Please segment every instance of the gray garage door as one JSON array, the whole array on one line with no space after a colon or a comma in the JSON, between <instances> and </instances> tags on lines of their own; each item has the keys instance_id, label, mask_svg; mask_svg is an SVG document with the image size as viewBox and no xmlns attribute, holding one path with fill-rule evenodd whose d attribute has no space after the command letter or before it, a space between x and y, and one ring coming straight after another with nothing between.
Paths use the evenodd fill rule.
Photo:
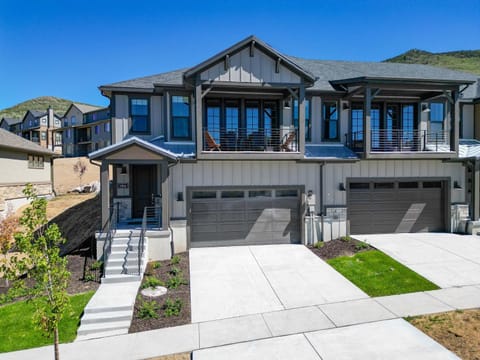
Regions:
<instances>
[{"instance_id":1,"label":"gray garage door","mask_svg":"<svg viewBox=\"0 0 480 360\"><path fill-rule=\"evenodd\" d=\"M379 182L367 179L363 181L353 181L348 184L347 211L350 224L350 233L355 234L382 233L395 233L437 231L445 231L445 196L446 182L434 180L402 181L388 180Z\"/></svg>"},{"instance_id":2,"label":"gray garage door","mask_svg":"<svg viewBox=\"0 0 480 360\"><path fill-rule=\"evenodd\" d=\"M260 188L240 189L226 188L224 189L196 189L189 191L189 201L190 213L189 217L190 231L190 247L262 244L300 243L300 188L274 188L270 189Z\"/></svg>"}]
</instances>

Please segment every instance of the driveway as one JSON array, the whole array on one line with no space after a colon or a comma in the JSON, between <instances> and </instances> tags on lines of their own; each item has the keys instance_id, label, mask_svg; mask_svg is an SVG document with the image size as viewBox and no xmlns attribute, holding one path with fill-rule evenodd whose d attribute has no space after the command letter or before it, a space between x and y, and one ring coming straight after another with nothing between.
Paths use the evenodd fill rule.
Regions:
<instances>
[{"instance_id":1,"label":"driveway","mask_svg":"<svg viewBox=\"0 0 480 360\"><path fill-rule=\"evenodd\" d=\"M413 270L439 286L445 288L459 286L480 284L480 237L469 235L460 235L448 233L411 233L407 234L385 234L353 235L354 238L367 242Z\"/></svg>"},{"instance_id":2,"label":"driveway","mask_svg":"<svg viewBox=\"0 0 480 360\"><path fill-rule=\"evenodd\" d=\"M263 246L251 246L196 248L190 250L190 269L192 322L207 321L295 308L358 299L368 298L367 295L302 245L267 245Z\"/></svg>"}]
</instances>

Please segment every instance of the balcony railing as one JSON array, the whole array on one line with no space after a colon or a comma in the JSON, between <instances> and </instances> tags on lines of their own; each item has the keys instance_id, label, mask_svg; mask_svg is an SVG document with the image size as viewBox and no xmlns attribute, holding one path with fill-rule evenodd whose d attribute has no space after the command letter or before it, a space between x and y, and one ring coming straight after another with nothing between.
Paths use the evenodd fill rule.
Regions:
<instances>
[{"instance_id":1,"label":"balcony railing","mask_svg":"<svg viewBox=\"0 0 480 360\"><path fill-rule=\"evenodd\" d=\"M371 130L371 152L447 152L451 151L450 146L450 132L444 131L433 132L425 130L404 130L398 129L393 130L381 129L379 130ZM364 152L364 131L353 132L347 142L350 148L356 152Z\"/></svg>"},{"instance_id":2,"label":"balcony railing","mask_svg":"<svg viewBox=\"0 0 480 360\"><path fill-rule=\"evenodd\" d=\"M286 127L282 128L237 128L233 129L219 128L203 128L203 151L220 151L243 152L298 152L298 129L291 127Z\"/></svg>"}]
</instances>

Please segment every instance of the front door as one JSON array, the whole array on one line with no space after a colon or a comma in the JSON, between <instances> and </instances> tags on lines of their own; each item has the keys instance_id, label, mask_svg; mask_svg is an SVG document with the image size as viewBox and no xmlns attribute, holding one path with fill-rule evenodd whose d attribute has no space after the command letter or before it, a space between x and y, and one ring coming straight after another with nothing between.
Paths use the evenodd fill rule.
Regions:
<instances>
[{"instance_id":1,"label":"front door","mask_svg":"<svg viewBox=\"0 0 480 360\"><path fill-rule=\"evenodd\" d=\"M144 207L154 205L154 199L157 192L157 165L133 165L132 168L133 197L132 204L132 218L142 218L143 216Z\"/></svg>"}]
</instances>

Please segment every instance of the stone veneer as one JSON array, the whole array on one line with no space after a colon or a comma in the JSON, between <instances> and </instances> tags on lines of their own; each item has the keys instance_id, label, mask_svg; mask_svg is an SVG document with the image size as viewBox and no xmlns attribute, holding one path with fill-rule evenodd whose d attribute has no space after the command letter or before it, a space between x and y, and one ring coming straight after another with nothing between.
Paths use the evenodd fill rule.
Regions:
<instances>
[{"instance_id":1,"label":"stone veneer","mask_svg":"<svg viewBox=\"0 0 480 360\"><path fill-rule=\"evenodd\" d=\"M7 184L5 185L0 185L0 211L9 210L7 206L7 201L9 200L25 198L23 191L25 187L25 184ZM52 183L32 183L37 192L37 194L43 196L52 194Z\"/></svg>"}]
</instances>

